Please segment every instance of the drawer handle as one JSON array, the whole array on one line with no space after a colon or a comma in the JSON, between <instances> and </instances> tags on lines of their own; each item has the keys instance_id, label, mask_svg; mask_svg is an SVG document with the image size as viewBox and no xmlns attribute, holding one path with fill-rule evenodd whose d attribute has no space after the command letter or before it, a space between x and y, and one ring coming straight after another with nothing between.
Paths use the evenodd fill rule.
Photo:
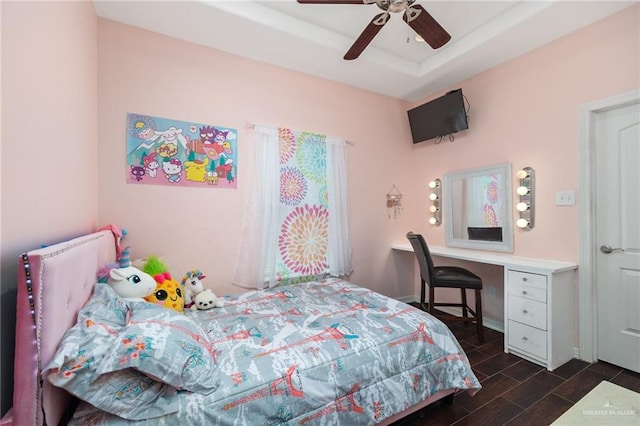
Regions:
<instances>
[{"instance_id":1,"label":"drawer handle","mask_svg":"<svg viewBox=\"0 0 640 426\"><path fill-rule=\"evenodd\" d=\"M522 340L524 342L528 341L528 339L525 335L524 337L523 335Z\"/></svg>"},{"instance_id":2,"label":"drawer handle","mask_svg":"<svg viewBox=\"0 0 640 426\"><path fill-rule=\"evenodd\" d=\"M523 314L527 314L528 312L528 310L527 309L523 309L522 313L523 311Z\"/></svg>"},{"instance_id":3,"label":"drawer handle","mask_svg":"<svg viewBox=\"0 0 640 426\"><path fill-rule=\"evenodd\" d=\"M526 281L524 282L528 281L528 278L527 277L522 277L522 281Z\"/></svg>"},{"instance_id":4,"label":"drawer handle","mask_svg":"<svg viewBox=\"0 0 640 426\"><path fill-rule=\"evenodd\" d=\"M522 289L522 294L525 295L529 294L526 292L528 291L523 290Z\"/></svg>"}]
</instances>

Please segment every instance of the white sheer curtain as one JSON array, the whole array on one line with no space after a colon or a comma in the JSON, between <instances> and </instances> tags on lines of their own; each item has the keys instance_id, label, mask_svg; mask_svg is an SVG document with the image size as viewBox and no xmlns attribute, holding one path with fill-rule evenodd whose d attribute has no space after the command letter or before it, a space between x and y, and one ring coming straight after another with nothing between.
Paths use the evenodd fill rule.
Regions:
<instances>
[{"instance_id":1,"label":"white sheer curtain","mask_svg":"<svg viewBox=\"0 0 640 426\"><path fill-rule=\"evenodd\" d=\"M327 171L329 222L328 249L327 255L328 259L329 271L332 276L344 276L352 272L351 257L351 249L349 233L348 210L348 197L346 147L346 140L334 137L327 137Z\"/></svg>"},{"instance_id":2,"label":"white sheer curtain","mask_svg":"<svg viewBox=\"0 0 640 426\"><path fill-rule=\"evenodd\" d=\"M280 174L278 132L277 128L255 125L254 130L255 176L252 183L246 210L239 255L233 280L233 284L243 287L262 289L277 285L277 266L279 226L280 188ZM327 171L329 222L327 262L329 266L329 273L334 276L348 275L352 271L348 219L348 202L346 156L346 142L342 139L327 136Z\"/></svg>"},{"instance_id":3,"label":"white sheer curtain","mask_svg":"<svg viewBox=\"0 0 640 426\"><path fill-rule=\"evenodd\" d=\"M280 169L279 164L278 132L276 128L256 125L254 129L254 178L252 182L244 220L244 228L241 238L241 244L233 284L243 287L260 289L276 285L276 262L278 229L279 187L280 182L279 173Z\"/></svg>"}]
</instances>

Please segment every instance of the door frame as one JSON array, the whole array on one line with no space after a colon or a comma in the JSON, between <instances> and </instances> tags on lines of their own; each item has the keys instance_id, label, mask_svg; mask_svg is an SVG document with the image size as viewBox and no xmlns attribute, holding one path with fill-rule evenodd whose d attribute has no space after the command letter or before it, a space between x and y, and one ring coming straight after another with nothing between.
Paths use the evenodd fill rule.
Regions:
<instances>
[{"instance_id":1,"label":"door frame","mask_svg":"<svg viewBox=\"0 0 640 426\"><path fill-rule=\"evenodd\" d=\"M579 349L580 359L590 362L594 362L598 359L597 346L597 328L598 322L596 305L597 301L597 275L595 270L597 250L595 242L596 221L595 202L595 148L596 144L595 123L597 114L605 111L622 107L640 102L640 90L631 91L581 105L579 113L579 148L580 190L581 197L580 210L580 246L579 275L579 332L580 344Z\"/></svg>"}]
</instances>

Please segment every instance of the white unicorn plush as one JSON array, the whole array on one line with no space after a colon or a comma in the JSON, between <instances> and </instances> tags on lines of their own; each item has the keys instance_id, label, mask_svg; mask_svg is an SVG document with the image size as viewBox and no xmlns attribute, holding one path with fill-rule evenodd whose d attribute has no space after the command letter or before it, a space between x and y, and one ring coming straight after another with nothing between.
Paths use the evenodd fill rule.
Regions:
<instances>
[{"instance_id":1,"label":"white unicorn plush","mask_svg":"<svg viewBox=\"0 0 640 426\"><path fill-rule=\"evenodd\" d=\"M120 268L114 268L109 271L109 275L107 282L116 292L119 296L127 300L138 300L143 301L145 296L152 294L155 291L157 284L152 276L132 266L131 266L129 245L122 252L119 264Z\"/></svg>"},{"instance_id":2,"label":"white unicorn plush","mask_svg":"<svg viewBox=\"0 0 640 426\"><path fill-rule=\"evenodd\" d=\"M181 283L183 287L185 309L191 308L195 303L195 297L200 293L204 291L204 287L202 281L206 277L203 273L196 269L186 273L182 279Z\"/></svg>"}]
</instances>

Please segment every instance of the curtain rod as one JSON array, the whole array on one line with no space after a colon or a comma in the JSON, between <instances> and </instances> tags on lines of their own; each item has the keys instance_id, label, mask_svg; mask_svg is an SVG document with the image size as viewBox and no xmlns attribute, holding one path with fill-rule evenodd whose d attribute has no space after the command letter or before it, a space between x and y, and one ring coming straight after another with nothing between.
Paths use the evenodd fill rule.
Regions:
<instances>
[{"instance_id":1,"label":"curtain rod","mask_svg":"<svg viewBox=\"0 0 640 426\"><path fill-rule=\"evenodd\" d=\"M256 124L251 122L247 122L245 125L245 128L250 129L254 129L256 125ZM355 143L349 140L345 140L345 143L352 146L355 146ZM275 126L271 126L269 127L273 127Z\"/></svg>"}]
</instances>

